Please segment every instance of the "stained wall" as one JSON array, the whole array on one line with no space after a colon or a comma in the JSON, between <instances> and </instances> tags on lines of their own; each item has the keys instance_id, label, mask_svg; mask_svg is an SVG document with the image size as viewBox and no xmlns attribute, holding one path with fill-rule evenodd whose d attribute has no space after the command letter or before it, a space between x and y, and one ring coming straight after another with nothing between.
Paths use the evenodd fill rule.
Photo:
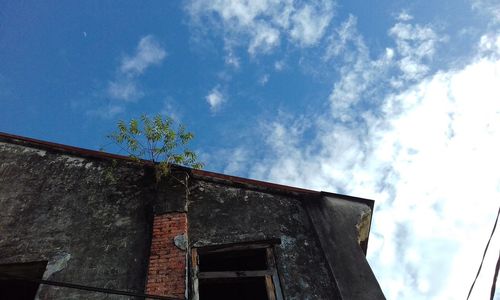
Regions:
<instances>
[{"instance_id":1,"label":"stained wall","mask_svg":"<svg viewBox=\"0 0 500 300\"><path fill-rule=\"evenodd\" d=\"M349 206L349 212L343 220L342 205L350 203L349 199L339 199L340 203L329 201L320 193L304 193L247 182L229 177L225 179L181 168L174 172L176 179L167 179L157 182L150 165L83 151L45 145L0 136L0 263L15 263L45 260L49 263L43 279L128 291L171 294L170 290L154 284L163 279L170 269L179 276L174 288L176 296L182 297L184 287L192 296L192 274L187 263L182 256L190 252L188 248L272 240L277 241L273 247L282 292L285 299L369 299L345 297L364 295L363 279L368 281L375 299L383 299L383 293L376 291L378 284L370 269L358 240L359 230L363 215L371 214L371 207L365 203ZM122 296L106 296L73 289L59 288L42 285L39 291L39 299L128 299ZM187 216L184 224L168 233L153 227L155 221L169 215ZM168 248L176 255L175 267L160 264L171 252L160 252ZM175 240L186 228L185 243L188 251L180 252ZM347 257L349 266L339 267L347 250L355 253Z\"/></svg>"}]
</instances>

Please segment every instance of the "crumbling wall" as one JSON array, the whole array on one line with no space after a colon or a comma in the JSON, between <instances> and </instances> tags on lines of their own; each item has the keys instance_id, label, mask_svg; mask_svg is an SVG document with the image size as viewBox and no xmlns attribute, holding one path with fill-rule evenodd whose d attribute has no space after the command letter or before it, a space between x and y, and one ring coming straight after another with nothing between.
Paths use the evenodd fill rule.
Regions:
<instances>
[{"instance_id":1,"label":"crumbling wall","mask_svg":"<svg viewBox=\"0 0 500 300\"><path fill-rule=\"evenodd\" d=\"M150 283L162 281L167 268L160 264L172 253L161 250L179 247L183 250L175 254L175 270L182 275L184 248L278 240L273 248L284 299L383 299L383 295L358 243L366 246L371 211L367 205L348 200L311 193L279 191L268 185L253 186L229 179L197 175L183 168L176 168L171 175L156 183L152 165L135 163L123 159L113 160L111 155L87 155L53 147L36 147L25 141L0 139L0 264L40 261L49 261L43 279L90 286L143 293L147 277L148 265L156 278L151 278ZM107 295L72 289L42 285L39 291L39 299L125 299L128 297ZM159 230L156 235L160 246L150 260L150 249L154 216L181 215L185 218L187 212L187 219L179 226L164 239L163 230ZM171 290L152 284L150 291L169 294ZM174 285L176 296L182 296L182 279ZM186 221L188 229L181 248L178 234L185 231Z\"/></svg>"},{"instance_id":2,"label":"crumbling wall","mask_svg":"<svg viewBox=\"0 0 500 300\"><path fill-rule=\"evenodd\" d=\"M300 199L276 194L270 192L250 190L246 188L239 188L208 181L199 180L193 182L193 187L188 200L189 237L190 245L196 247L277 239L282 242L274 247L275 256L282 289L285 299L336 299L336 289L330 276L324 256L309 219Z\"/></svg>"},{"instance_id":3,"label":"crumbling wall","mask_svg":"<svg viewBox=\"0 0 500 300\"><path fill-rule=\"evenodd\" d=\"M367 261L360 245L367 242L368 230L370 223L371 209L366 204L354 201L349 201L330 195L325 195L316 201L305 202L305 206L315 228L325 253L326 260L335 278L342 299L376 300L386 299Z\"/></svg>"},{"instance_id":4,"label":"crumbling wall","mask_svg":"<svg viewBox=\"0 0 500 300\"><path fill-rule=\"evenodd\" d=\"M153 178L145 168L128 162L79 157L0 141L0 263L16 263L45 260L49 262L44 279L105 288L143 292L150 244L152 217L152 204L156 198L153 187ZM42 285L39 291L39 299L127 299L122 296L109 296L71 289L53 287Z\"/></svg>"}]
</instances>

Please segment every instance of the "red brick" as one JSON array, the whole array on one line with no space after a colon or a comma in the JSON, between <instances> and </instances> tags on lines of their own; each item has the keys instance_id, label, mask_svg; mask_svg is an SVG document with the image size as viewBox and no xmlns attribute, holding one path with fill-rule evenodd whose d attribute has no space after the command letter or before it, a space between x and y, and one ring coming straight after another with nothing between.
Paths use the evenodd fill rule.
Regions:
<instances>
[{"instance_id":1,"label":"red brick","mask_svg":"<svg viewBox=\"0 0 500 300\"><path fill-rule=\"evenodd\" d=\"M173 240L176 235L187 234L187 218L185 213L169 213L160 215L154 217L152 240L148 271L148 278L146 286L146 291L152 294L184 298L185 290L185 284L186 252L181 250L176 247Z\"/></svg>"}]
</instances>

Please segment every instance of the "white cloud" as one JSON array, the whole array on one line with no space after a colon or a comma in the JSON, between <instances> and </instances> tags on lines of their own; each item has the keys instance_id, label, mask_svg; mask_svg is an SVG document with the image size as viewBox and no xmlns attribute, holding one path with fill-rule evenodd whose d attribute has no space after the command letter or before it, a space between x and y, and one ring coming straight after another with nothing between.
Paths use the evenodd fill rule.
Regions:
<instances>
[{"instance_id":1,"label":"white cloud","mask_svg":"<svg viewBox=\"0 0 500 300\"><path fill-rule=\"evenodd\" d=\"M266 53L276 47L279 43L280 32L276 29L263 23L256 22L254 29L255 31L248 47L249 54L254 55L258 52Z\"/></svg>"},{"instance_id":2,"label":"white cloud","mask_svg":"<svg viewBox=\"0 0 500 300\"><path fill-rule=\"evenodd\" d=\"M489 22L493 24L500 24L500 3L496 0L473 0L471 1L472 5L472 8L478 11L484 15L489 17Z\"/></svg>"},{"instance_id":3,"label":"white cloud","mask_svg":"<svg viewBox=\"0 0 500 300\"><path fill-rule=\"evenodd\" d=\"M285 63L283 60L279 60L281 61L276 61L274 64L274 69L277 71L282 71L285 67L286 64Z\"/></svg>"},{"instance_id":4,"label":"white cloud","mask_svg":"<svg viewBox=\"0 0 500 300\"><path fill-rule=\"evenodd\" d=\"M264 86L265 85L266 85L269 80L269 74L265 74L261 76L258 81L260 85Z\"/></svg>"},{"instance_id":5,"label":"white cloud","mask_svg":"<svg viewBox=\"0 0 500 300\"><path fill-rule=\"evenodd\" d=\"M417 80L423 77L430 70L426 63L432 59L436 50L436 44L443 39L438 37L434 30L429 26L423 26L400 22L396 24L389 30L389 34L396 39L397 52L400 57L399 66L405 80Z\"/></svg>"},{"instance_id":6,"label":"white cloud","mask_svg":"<svg viewBox=\"0 0 500 300\"><path fill-rule=\"evenodd\" d=\"M163 101L163 105L160 111L161 114L165 116L171 117L173 119L177 121L181 121L182 119L182 114L176 106L175 104L175 100L174 98L169 96Z\"/></svg>"},{"instance_id":7,"label":"white cloud","mask_svg":"<svg viewBox=\"0 0 500 300\"><path fill-rule=\"evenodd\" d=\"M322 38L334 14L332 1L314 1L310 4L304 4L300 1L288 0L256 0L252 1L240 0L191 0L186 7L194 26L204 27L210 24L218 32L224 36L225 43L231 45L225 49L240 45L244 45L252 56L262 53L270 52L280 44L283 36L288 36L295 45L302 47L312 46Z\"/></svg>"},{"instance_id":8,"label":"white cloud","mask_svg":"<svg viewBox=\"0 0 500 300\"><path fill-rule=\"evenodd\" d=\"M305 46L309 46L318 42L324 34L325 30L329 24L333 16L333 6L332 2L325 1L317 5L312 5L306 4L291 17L293 25L290 31L290 35L292 39Z\"/></svg>"},{"instance_id":9,"label":"white cloud","mask_svg":"<svg viewBox=\"0 0 500 300\"><path fill-rule=\"evenodd\" d=\"M139 87L137 82L139 77L151 66L160 64L166 56L166 52L151 34L141 38L137 46L135 54L132 56L125 56L122 60L115 79L109 82L107 88L106 93L109 98L116 100L121 100L129 102L138 100L144 96L144 92Z\"/></svg>"},{"instance_id":10,"label":"white cloud","mask_svg":"<svg viewBox=\"0 0 500 300\"><path fill-rule=\"evenodd\" d=\"M237 148L232 151L224 151L220 154L224 157L231 157L230 161L223 171L223 173L228 174L235 174L239 172L245 168L248 167L248 158L249 154L247 149L240 147L241 148Z\"/></svg>"},{"instance_id":11,"label":"white cloud","mask_svg":"<svg viewBox=\"0 0 500 300\"><path fill-rule=\"evenodd\" d=\"M234 52L231 47L227 46L226 47L226 51L227 53L225 57L225 63L228 65L232 66L233 68L238 69L240 66L240 60L234 53Z\"/></svg>"},{"instance_id":12,"label":"white cloud","mask_svg":"<svg viewBox=\"0 0 500 300\"><path fill-rule=\"evenodd\" d=\"M409 12L403 11L397 16L396 20L405 22L413 20L413 16L409 14L407 13Z\"/></svg>"},{"instance_id":13,"label":"white cloud","mask_svg":"<svg viewBox=\"0 0 500 300\"><path fill-rule=\"evenodd\" d=\"M102 118L112 118L124 112L126 107L126 102L135 102L144 96L145 92L141 89L140 77L149 67L160 64L166 56L166 52L161 46L159 42L151 35L147 35L140 39L136 48L134 55L122 57L114 78L108 81L106 86L103 91L99 93L99 98L105 97L105 104L99 108L86 111L90 115L98 116Z\"/></svg>"},{"instance_id":14,"label":"white cloud","mask_svg":"<svg viewBox=\"0 0 500 300\"><path fill-rule=\"evenodd\" d=\"M328 38L328 42L323 59L327 62L332 60L338 66L340 79L334 83L333 89L330 95L330 99L333 117L342 122L353 122L360 118L356 114L352 114L352 109L357 107L378 105L376 93L381 90L385 92L396 90L411 83L423 78L430 70L430 64L436 51L436 44L445 39L438 36L430 26L397 22L389 31L389 36L393 38L397 48L387 48L374 59L363 38L357 30L357 18L351 15L336 28Z\"/></svg>"},{"instance_id":15,"label":"white cloud","mask_svg":"<svg viewBox=\"0 0 500 300\"><path fill-rule=\"evenodd\" d=\"M261 128L267 143L267 157L253 164L249 173L251 177L298 186L343 193L375 199L376 204L369 250L369 260L388 299L464 299L478 266L482 251L494 221L500 197L500 96L500 59L498 43L500 35L491 33L483 36L478 43L477 56L459 69L442 70L431 74L427 67L424 71L405 69L400 65L408 61L420 67L433 57L439 37L430 27L397 23L389 33L396 39L396 49L388 48L377 58L372 60L362 38L354 28L355 23L351 18L340 28L333 39L339 47L330 48L330 57L342 58L341 79L335 83L330 98L332 112L306 119L317 120L313 123L292 121L288 118L280 118ZM500 238L497 234L475 291L472 299L487 299ZM396 67L401 69L400 87L394 89L387 85L393 78ZM316 136L304 144L303 133L314 131ZM369 105L357 106L365 97L370 99ZM343 115L336 115L339 109L343 109ZM346 123L342 116L352 120Z\"/></svg>"},{"instance_id":16,"label":"white cloud","mask_svg":"<svg viewBox=\"0 0 500 300\"><path fill-rule=\"evenodd\" d=\"M108 86L107 92L108 96L114 99L119 99L124 101L131 102L135 101L143 96L144 94L138 87L136 82L132 80L124 80L120 81L110 82Z\"/></svg>"},{"instance_id":17,"label":"white cloud","mask_svg":"<svg viewBox=\"0 0 500 300\"><path fill-rule=\"evenodd\" d=\"M357 18L352 15L349 15L348 19L341 24L338 28L336 28L332 36L329 37L329 39L324 58L327 60L331 59L345 53L349 43L353 43L357 48L361 47L365 47L361 37L357 31Z\"/></svg>"},{"instance_id":18,"label":"white cloud","mask_svg":"<svg viewBox=\"0 0 500 300\"><path fill-rule=\"evenodd\" d=\"M351 113L354 106L365 100L365 94L369 94L375 85L380 85L383 77L393 62L394 50L388 49L376 60L371 60L369 51L362 37L358 32L356 28L357 19L352 15L337 28L333 36L329 37L329 44L326 49L325 60L329 60L335 58L344 60L344 64L340 69L340 80L336 82L330 95L330 100L333 117L343 122L347 122L355 120L355 116Z\"/></svg>"},{"instance_id":19,"label":"white cloud","mask_svg":"<svg viewBox=\"0 0 500 300\"><path fill-rule=\"evenodd\" d=\"M111 119L116 117L117 115L122 114L125 110L123 106L119 105L114 105L110 104L110 105L87 111L87 115L101 117L99 118L107 119Z\"/></svg>"},{"instance_id":20,"label":"white cloud","mask_svg":"<svg viewBox=\"0 0 500 300\"><path fill-rule=\"evenodd\" d=\"M482 54L485 55L493 55L497 57L500 57L500 35L496 35L492 33L491 33L481 36L479 44L479 48Z\"/></svg>"},{"instance_id":21,"label":"white cloud","mask_svg":"<svg viewBox=\"0 0 500 300\"><path fill-rule=\"evenodd\" d=\"M222 104L226 101L222 93L220 92L219 87L214 87L205 98L205 99L209 105L212 112L217 112L220 108Z\"/></svg>"},{"instance_id":22,"label":"white cloud","mask_svg":"<svg viewBox=\"0 0 500 300\"><path fill-rule=\"evenodd\" d=\"M499 165L500 137L500 87L497 83L500 79L500 60L479 59L463 69L437 73L399 94L386 97L383 118L371 122L371 131L369 159L378 162L375 171L385 164L392 175L376 185L377 173L369 170L363 174L373 182L369 185L355 181L350 184L349 191L355 192L364 191L380 200L374 228L375 241L370 257L372 265L388 294L387 298L404 299L456 299L464 297L472 280L494 216L500 194L500 177L496 171ZM409 292L409 287L418 290L420 286L421 292ZM392 192L392 196L383 197L383 192ZM363 172L364 166L360 165L355 171ZM377 186L382 186L382 193L376 191ZM492 267L484 271L491 275Z\"/></svg>"},{"instance_id":23,"label":"white cloud","mask_svg":"<svg viewBox=\"0 0 500 300\"><path fill-rule=\"evenodd\" d=\"M149 35L141 38L137 47L136 52L134 56L125 56L122 60L120 71L125 74L142 74L148 67L153 65L157 65L163 61L166 56L166 52L156 40L153 36Z\"/></svg>"}]
</instances>

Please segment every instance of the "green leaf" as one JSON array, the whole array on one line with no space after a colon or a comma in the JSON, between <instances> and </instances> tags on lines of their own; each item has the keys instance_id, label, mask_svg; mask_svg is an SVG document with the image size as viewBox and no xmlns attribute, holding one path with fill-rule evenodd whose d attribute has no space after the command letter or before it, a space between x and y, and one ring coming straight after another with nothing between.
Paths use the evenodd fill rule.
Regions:
<instances>
[{"instance_id":1,"label":"green leaf","mask_svg":"<svg viewBox=\"0 0 500 300\"><path fill-rule=\"evenodd\" d=\"M127 123L121 120L117 124L117 130L106 137L119 146L128 153L130 157L136 160L141 159L149 159L155 162L159 162L159 168L163 168L162 174L169 168L171 163L182 165L194 168L202 168L203 164L198 161L196 153L187 149L183 149L194 137L193 133L187 131L183 125L176 125L174 120L169 117L164 117L159 114L151 118L144 114L138 119L132 119Z\"/></svg>"}]
</instances>

